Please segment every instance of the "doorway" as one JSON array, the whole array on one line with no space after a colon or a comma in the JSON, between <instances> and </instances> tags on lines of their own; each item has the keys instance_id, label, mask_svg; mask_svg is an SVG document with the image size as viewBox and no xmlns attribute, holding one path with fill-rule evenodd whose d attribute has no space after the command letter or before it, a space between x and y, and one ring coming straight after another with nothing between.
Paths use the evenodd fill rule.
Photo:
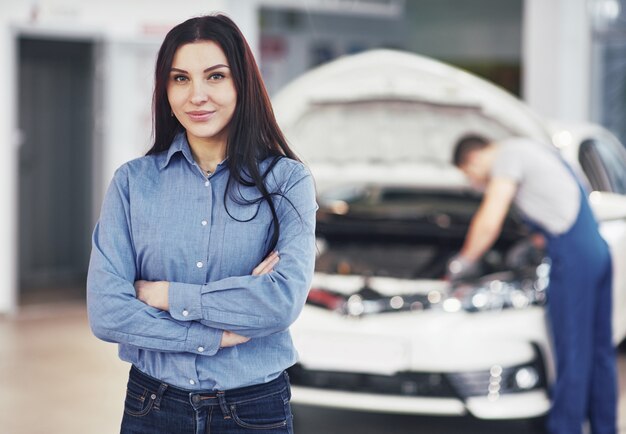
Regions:
<instances>
[{"instance_id":1,"label":"doorway","mask_svg":"<svg viewBox=\"0 0 626 434\"><path fill-rule=\"evenodd\" d=\"M94 114L94 42L21 37L18 41L19 62L18 71L18 120L22 138L19 156L19 304L28 304L83 299L90 247L92 196L92 165Z\"/></svg>"}]
</instances>

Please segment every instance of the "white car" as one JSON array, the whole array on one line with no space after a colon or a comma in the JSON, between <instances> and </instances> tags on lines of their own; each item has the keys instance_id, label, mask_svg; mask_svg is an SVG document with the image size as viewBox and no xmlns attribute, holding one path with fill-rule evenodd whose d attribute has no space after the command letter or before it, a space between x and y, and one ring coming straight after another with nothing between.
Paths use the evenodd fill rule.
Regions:
<instances>
[{"instance_id":1,"label":"white car","mask_svg":"<svg viewBox=\"0 0 626 434\"><path fill-rule=\"evenodd\" d=\"M513 135L527 136L559 149L590 191L590 201L613 253L614 266L614 323L616 343L626 336L626 153L618 140L603 128L593 125L559 126L540 119L519 100L499 88L466 72L417 55L387 50L376 50L340 59L313 70L288 85L274 100L274 110L288 139L310 167L318 185L320 208L318 216L318 259L309 301L291 330L301 358L290 371L294 403L369 411L440 415L470 415L483 419L535 418L549 411L548 388L554 374L544 307L545 290L549 282L549 259L527 242L528 232L512 212L502 237L486 257L481 275L453 286L442 280L444 264L461 245L467 226L480 197L470 191L466 180L451 164L452 146L461 135L472 132L496 139Z\"/></svg>"}]
</instances>

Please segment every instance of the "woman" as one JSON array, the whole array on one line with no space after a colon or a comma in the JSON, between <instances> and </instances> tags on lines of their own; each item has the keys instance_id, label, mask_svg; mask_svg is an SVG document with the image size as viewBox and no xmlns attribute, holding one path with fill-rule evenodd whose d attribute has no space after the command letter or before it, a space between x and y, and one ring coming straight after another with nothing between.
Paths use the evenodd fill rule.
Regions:
<instances>
[{"instance_id":1,"label":"woman","mask_svg":"<svg viewBox=\"0 0 626 434\"><path fill-rule=\"evenodd\" d=\"M250 48L236 25L223 14L190 19L172 29L166 36L157 58L153 104L154 120L154 144L146 156L122 165L116 172L107 193L94 234L88 281L89 322L96 337L119 344L120 358L132 363L121 433L186 433L293 432L288 378L284 371L297 360L288 330L304 304L313 272L314 258L315 195L312 177L288 146L274 118L270 103Z\"/></svg>"}]
</instances>

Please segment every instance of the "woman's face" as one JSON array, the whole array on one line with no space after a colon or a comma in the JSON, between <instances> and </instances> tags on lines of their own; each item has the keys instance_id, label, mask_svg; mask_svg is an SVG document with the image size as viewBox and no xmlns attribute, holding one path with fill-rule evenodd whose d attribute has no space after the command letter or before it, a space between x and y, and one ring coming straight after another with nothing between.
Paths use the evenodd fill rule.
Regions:
<instances>
[{"instance_id":1,"label":"woman's face","mask_svg":"<svg viewBox=\"0 0 626 434\"><path fill-rule=\"evenodd\" d=\"M174 115L186 130L190 144L225 144L228 132L228 126L232 118L236 105L237 95L233 79L226 56L221 48L217 43L208 40L195 42L183 45L178 48L174 56L167 86L167 96Z\"/></svg>"}]
</instances>

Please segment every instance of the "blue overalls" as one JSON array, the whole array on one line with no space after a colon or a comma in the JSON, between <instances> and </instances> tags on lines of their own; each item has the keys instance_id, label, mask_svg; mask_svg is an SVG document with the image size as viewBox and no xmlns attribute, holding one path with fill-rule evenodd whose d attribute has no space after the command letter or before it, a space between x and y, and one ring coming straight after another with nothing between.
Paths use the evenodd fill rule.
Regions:
<instances>
[{"instance_id":1,"label":"blue overalls","mask_svg":"<svg viewBox=\"0 0 626 434\"><path fill-rule=\"evenodd\" d=\"M584 421L589 420L593 434L616 434L617 379L615 351L612 340L611 316L612 312L612 269L610 253L607 244L598 231L598 226L586 198L586 192L581 188L581 204L575 223L566 233L555 235L539 228L547 238L547 251L552 263L547 307L549 323L552 333L556 362L556 380L551 392L552 407L547 419L549 434L581 434Z\"/></svg>"}]
</instances>

